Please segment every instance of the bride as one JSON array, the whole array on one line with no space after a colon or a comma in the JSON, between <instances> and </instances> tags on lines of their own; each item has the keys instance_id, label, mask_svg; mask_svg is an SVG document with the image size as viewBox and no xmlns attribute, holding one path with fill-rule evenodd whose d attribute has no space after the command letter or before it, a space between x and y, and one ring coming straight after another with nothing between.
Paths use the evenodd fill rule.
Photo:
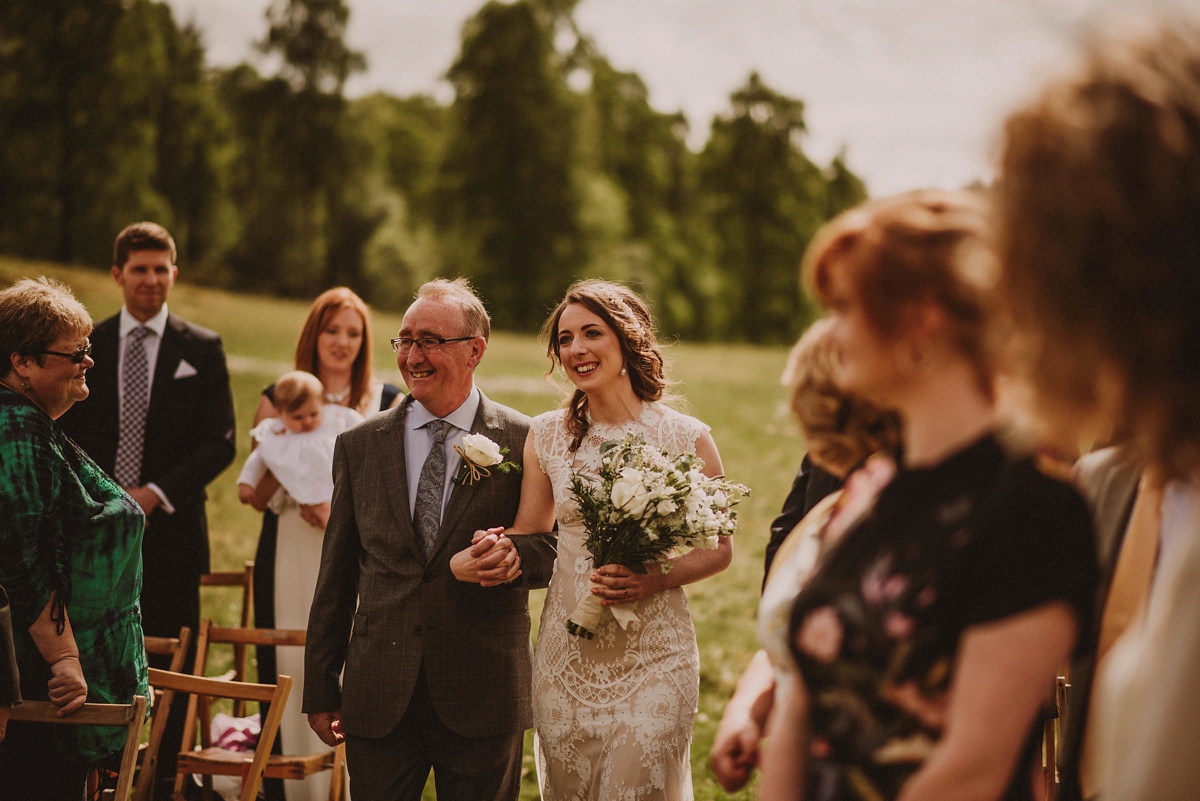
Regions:
<instances>
[{"instance_id":1,"label":"bride","mask_svg":"<svg viewBox=\"0 0 1200 801\"><path fill-rule=\"evenodd\" d=\"M618 565L595 566L585 546L586 535L570 487L572 471L599 472L601 444L633 432L643 435L649 445L702 457L706 476L724 472L708 426L660 403L666 383L664 365L646 304L628 288L607 282L588 280L574 284L542 329L549 339L548 355L577 387L565 408L535 417L525 448L521 506L511 535L543 530L553 514L559 525L557 559L541 621L534 660L533 697L538 775L542 799L691 799L690 741L699 688L699 659L695 635L682 586L718 573L729 565L733 548L727 537L714 550L696 550L671 558L669 572L659 563L647 563L644 575ZM607 610L593 640L573 636L566 631L566 619L586 593L596 594L605 606L625 604L637 617L623 629Z\"/></svg>"}]
</instances>

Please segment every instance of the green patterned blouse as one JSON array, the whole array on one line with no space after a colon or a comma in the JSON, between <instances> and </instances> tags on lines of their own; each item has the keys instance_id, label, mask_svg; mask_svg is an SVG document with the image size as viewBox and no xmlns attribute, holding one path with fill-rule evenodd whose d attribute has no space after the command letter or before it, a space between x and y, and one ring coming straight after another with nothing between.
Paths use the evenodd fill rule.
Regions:
<instances>
[{"instance_id":1,"label":"green patterned blouse","mask_svg":"<svg viewBox=\"0 0 1200 801\"><path fill-rule=\"evenodd\" d=\"M142 579L141 547L145 518L139 506L91 459L70 441L53 420L25 398L0 384L0 581L9 595L22 694L26 700L47 700L50 671L28 632L54 593L64 601L79 650L90 703L128 703L138 694L149 697L139 601ZM122 749L125 730L108 727L11 724L7 738L31 738L70 761L90 763Z\"/></svg>"}]
</instances>

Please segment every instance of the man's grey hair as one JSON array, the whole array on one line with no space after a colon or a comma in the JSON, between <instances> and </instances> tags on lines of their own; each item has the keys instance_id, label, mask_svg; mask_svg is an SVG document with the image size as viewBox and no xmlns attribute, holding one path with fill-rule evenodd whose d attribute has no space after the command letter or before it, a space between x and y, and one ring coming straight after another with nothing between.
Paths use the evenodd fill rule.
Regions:
<instances>
[{"instance_id":1,"label":"man's grey hair","mask_svg":"<svg viewBox=\"0 0 1200 801\"><path fill-rule=\"evenodd\" d=\"M463 335L483 337L486 341L490 335L490 318L481 300L468 280L463 277L452 279L437 279L427 282L420 287L415 296L417 300L426 300L450 303L458 306L462 311L465 328Z\"/></svg>"}]
</instances>

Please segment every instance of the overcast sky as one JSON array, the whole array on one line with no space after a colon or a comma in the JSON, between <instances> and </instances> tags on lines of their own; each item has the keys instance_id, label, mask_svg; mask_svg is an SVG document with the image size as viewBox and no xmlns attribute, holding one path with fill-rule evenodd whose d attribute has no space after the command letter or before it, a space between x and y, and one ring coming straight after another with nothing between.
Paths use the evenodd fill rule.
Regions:
<instances>
[{"instance_id":1,"label":"overcast sky","mask_svg":"<svg viewBox=\"0 0 1200 801\"><path fill-rule=\"evenodd\" d=\"M691 144L702 146L713 115L726 110L729 96L756 69L771 87L806 101L809 134L805 152L821 163L845 147L850 166L866 179L873 195L925 186L953 187L991 176L998 128L1006 113L1048 76L1064 68L1086 32L1099 23L1121 22L1148 12L1188 13L1200 18L1200 0L580 0L576 21L618 68L638 72L650 88L652 104L661 111L684 110L692 126ZM482 4L480 0L347 0L352 11L348 40L367 55L370 69L347 85L352 96L379 89L399 94L426 92L448 102L454 94L442 77L458 52L462 23ZM264 36L266 0L168 0L181 21L194 20L204 32L211 64L225 65L256 58L251 42Z\"/></svg>"}]
</instances>

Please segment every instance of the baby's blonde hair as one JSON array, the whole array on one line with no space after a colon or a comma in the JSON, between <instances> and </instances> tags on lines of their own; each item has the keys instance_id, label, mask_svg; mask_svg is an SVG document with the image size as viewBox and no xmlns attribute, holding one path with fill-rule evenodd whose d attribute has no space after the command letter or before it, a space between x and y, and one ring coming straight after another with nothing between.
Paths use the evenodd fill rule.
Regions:
<instances>
[{"instance_id":1,"label":"baby's blonde hair","mask_svg":"<svg viewBox=\"0 0 1200 801\"><path fill-rule=\"evenodd\" d=\"M279 378L274 387L274 403L276 410L282 414L294 412L315 397L319 402L323 401L324 387L318 378L311 373L303 371L291 371Z\"/></svg>"}]
</instances>

